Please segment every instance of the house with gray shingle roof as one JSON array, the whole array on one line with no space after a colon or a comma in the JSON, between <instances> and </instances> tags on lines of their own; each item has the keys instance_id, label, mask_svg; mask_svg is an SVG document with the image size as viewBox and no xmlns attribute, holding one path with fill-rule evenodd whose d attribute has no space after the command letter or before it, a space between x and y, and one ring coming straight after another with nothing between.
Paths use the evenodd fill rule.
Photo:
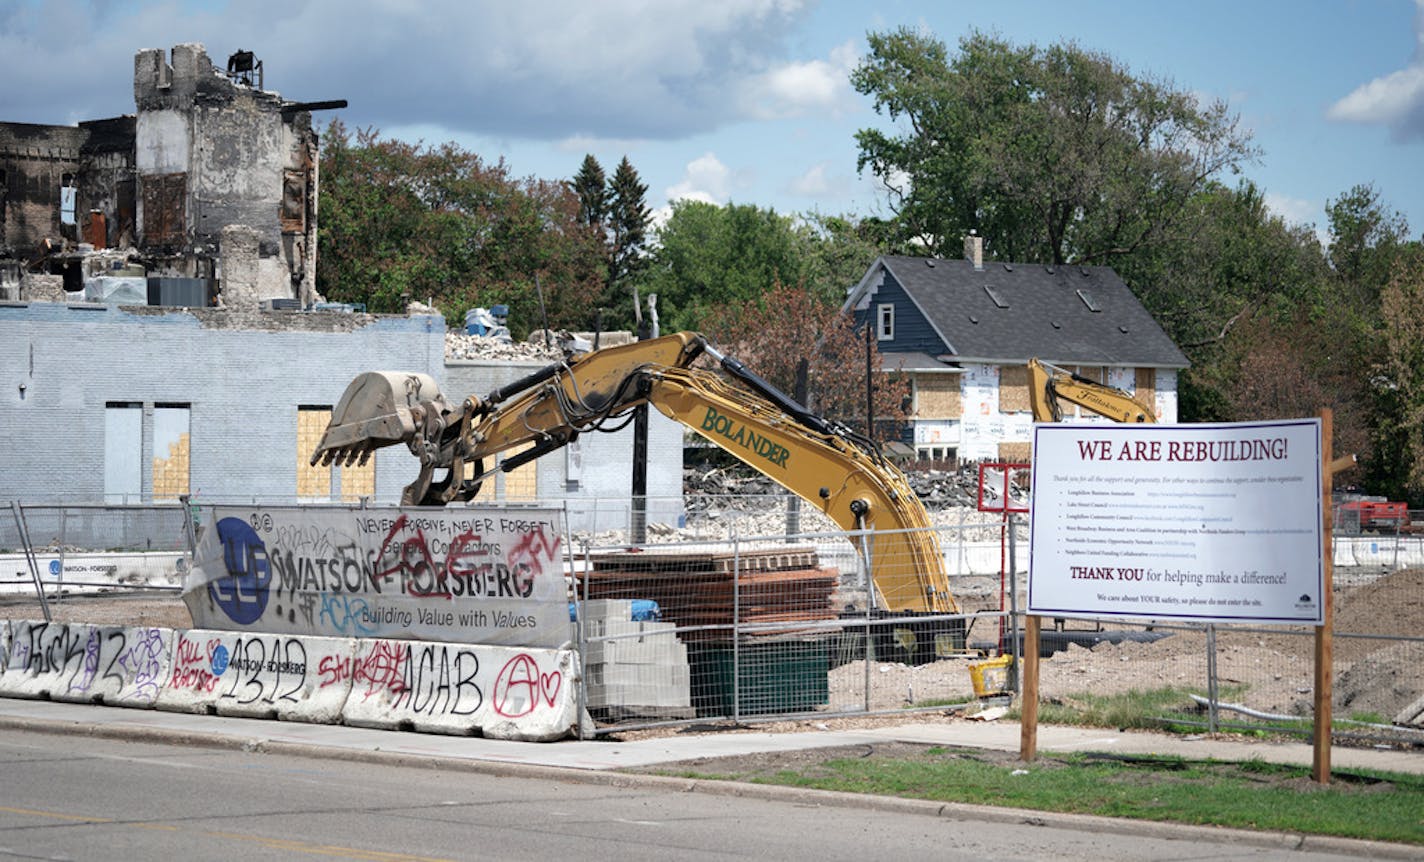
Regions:
<instances>
[{"instance_id":1,"label":"house with gray shingle roof","mask_svg":"<svg viewBox=\"0 0 1424 862\"><path fill-rule=\"evenodd\" d=\"M912 385L911 422L905 439L920 460L1027 461L1032 429L1026 362L1034 357L1130 392L1156 408L1159 422L1177 421L1177 374L1190 363L1118 276L1108 267L984 262L981 237L967 237L965 260L896 256L879 257L848 296L843 309L873 328L885 370L908 374ZM1064 420L1106 421L1092 414L1069 409Z\"/></svg>"}]
</instances>

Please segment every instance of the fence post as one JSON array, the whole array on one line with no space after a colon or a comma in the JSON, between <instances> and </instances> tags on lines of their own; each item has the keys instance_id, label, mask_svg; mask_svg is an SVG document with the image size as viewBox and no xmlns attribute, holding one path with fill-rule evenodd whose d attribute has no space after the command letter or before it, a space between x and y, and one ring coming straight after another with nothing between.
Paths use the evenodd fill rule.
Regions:
<instances>
[{"instance_id":1,"label":"fence post","mask_svg":"<svg viewBox=\"0 0 1424 862\"><path fill-rule=\"evenodd\" d=\"M189 553L189 571L192 572L196 559L196 546L197 542L196 531L194 524L194 515L190 495L184 494L179 497L183 512L183 530Z\"/></svg>"},{"instance_id":2,"label":"fence post","mask_svg":"<svg viewBox=\"0 0 1424 862\"><path fill-rule=\"evenodd\" d=\"M21 507L19 501L12 501L12 512L15 519L18 533L41 607L45 622L52 622L51 614L44 591L36 557L34 553Z\"/></svg>"},{"instance_id":3,"label":"fence post","mask_svg":"<svg viewBox=\"0 0 1424 862\"><path fill-rule=\"evenodd\" d=\"M1207 662L1208 684L1208 731L1214 735L1219 729L1219 693L1217 667L1216 625L1210 622L1207 626Z\"/></svg>"},{"instance_id":4,"label":"fence post","mask_svg":"<svg viewBox=\"0 0 1424 862\"><path fill-rule=\"evenodd\" d=\"M583 717L587 712L587 679L588 669L585 660L587 653L586 611L591 577L591 556L589 543L586 539L581 544L584 559L581 602L577 586L574 591L574 599L576 604L575 623L575 630L580 671L577 689L577 712L578 736L581 740L589 738Z\"/></svg>"},{"instance_id":5,"label":"fence post","mask_svg":"<svg viewBox=\"0 0 1424 862\"><path fill-rule=\"evenodd\" d=\"M740 687L741 676L740 647L741 643L740 616L740 548L738 539L734 536L732 540L733 561L733 594L732 645L732 718L735 723L740 723Z\"/></svg>"},{"instance_id":6,"label":"fence post","mask_svg":"<svg viewBox=\"0 0 1424 862\"><path fill-rule=\"evenodd\" d=\"M864 655L863 710L868 714L871 710L871 665L875 659L873 643L872 622L875 599L875 585L871 576L871 552L868 533L862 524L859 535L860 541L860 557L862 573L861 580L866 592L864 627Z\"/></svg>"},{"instance_id":7,"label":"fence post","mask_svg":"<svg viewBox=\"0 0 1424 862\"><path fill-rule=\"evenodd\" d=\"M58 550L59 570L57 577L56 603L62 603L64 592L66 554L65 550L67 541L67 508L62 503L59 507L59 546Z\"/></svg>"},{"instance_id":8,"label":"fence post","mask_svg":"<svg viewBox=\"0 0 1424 862\"><path fill-rule=\"evenodd\" d=\"M1013 513L1008 513L1006 523L1008 531L1008 558L1010 597L1010 636L1014 655L1012 688L1016 692L1021 692L1021 684L1019 666L1023 659L1024 647L1024 636L1020 629L1020 616L1017 599L1016 552L1015 519Z\"/></svg>"}]
</instances>

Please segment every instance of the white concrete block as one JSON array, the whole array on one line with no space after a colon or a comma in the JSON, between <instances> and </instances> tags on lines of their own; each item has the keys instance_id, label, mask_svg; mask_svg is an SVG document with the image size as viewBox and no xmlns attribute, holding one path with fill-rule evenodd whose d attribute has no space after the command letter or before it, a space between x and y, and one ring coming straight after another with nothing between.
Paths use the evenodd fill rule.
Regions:
<instances>
[{"instance_id":1,"label":"white concrete block","mask_svg":"<svg viewBox=\"0 0 1424 862\"><path fill-rule=\"evenodd\" d=\"M688 660L686 647L671 632L632 639L594 640L587 642L584 656L586 665L618 664L687 665Z\"/></svg>"},{"instance_id":2,"label":"white concrete block","mask_svg":"<svg viewBox=\"0 0 1424 862\"><path fill-rule=\"evenodd\" d=\"M88 627L76 626L73 634L67 625L34 620L12 620L12 637L6 661L6 671L0 678L0 695L35 699L48 697L52 691L65 685L64 670L77 659L82 659Z\"/></svg>"},{"instance_id":3,"label":"white concrete block","mask_svg":"<svg viewBox=\"0 0 1424 862\"><path fill-rule=\"evenodd\" d=\"M63 675L63 684L48 693L56 701L102 703L113 706L152 708L170 672L174 630L154 627L103 627L70 625L70 635L75 638L77 629L85 629L83 655L71 660Z\"/></svg>"}]
</instances>

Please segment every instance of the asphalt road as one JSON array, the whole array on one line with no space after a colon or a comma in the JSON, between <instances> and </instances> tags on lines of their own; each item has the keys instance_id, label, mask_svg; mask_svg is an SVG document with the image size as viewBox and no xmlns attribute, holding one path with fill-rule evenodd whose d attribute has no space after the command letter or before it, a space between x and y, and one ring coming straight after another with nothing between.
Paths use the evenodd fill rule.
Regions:
<instances>
[{"instance_id":1,"label":"asphalt road","mask_svg":"<svg viewBox=\"0 0 1424 862\"><path fill-rule=\"evenodd\" d=\"M1016 822L976 818L972 812L910 811L820 804L802 799L774 799L687 792L672 782L628 778L629 786L255 752L0 729L0 859L97 860L181 858L187 860L286 860L306 858L369 860L496 859L716 860L751 858L782 860L1059 860L1358 860L1358 853L1335 854L1237 844L1229 831L1177 829L1172 838L1097 828L1087 819L1078 827L1035 825L1031 814Z\"/></svg>"}]
</instances>

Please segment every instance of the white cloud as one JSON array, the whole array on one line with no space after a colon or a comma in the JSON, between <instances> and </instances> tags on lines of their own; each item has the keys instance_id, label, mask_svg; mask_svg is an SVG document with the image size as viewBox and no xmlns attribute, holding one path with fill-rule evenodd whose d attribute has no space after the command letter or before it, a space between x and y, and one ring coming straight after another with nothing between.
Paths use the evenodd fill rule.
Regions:
<instances>
[{"instance_id":1,"label":"white cloud","mask_svg":"<svg viewBox=\"0 0 1424 862\"><path fill-rule=\"evenodd\" d=\"M1417 47L1413 61L1405 67L1361 85L1329 108L1325 116L1331 120L1388 126L1397 138L1403 140L1424 138L1424 0L1416 0L1415 32Z\"/></svg>"},{"instance_id":2,"label":"white cloud","mask_svg":"<svg viewBox=\"0 0 1424 862\"><path fill-rule=\"evenodd\" d=\"M1311 224L1316 222L1323 211L1323 206L1320 202L1268 192L1264 194L1264 203L1269 210L1282 218L1287 222L1293 224Z\"/></svg>"},{"instance_id":3,"label":"white cloud","mask_svg":"<svg viewBox=\"0 0 1424 862\"><path fill-rule=\"evenodd\" d=\"M6 120L54 122L73 111L84 117L111 116L133 110L129 72L134 51L202 41L219 66L236 49L251 49L264 64L266 86L296 100L347 98L351 106L341 115L354 125L384 128L428 123L465 134L558 140L577 135L614 139L670 139L707 131L749 117L745 94L771 83L772 106L827 98L814 64L801 64L791 54L790 37L809 13L809 0L664 0L651 4L643 0L543 0L535 4L499 0L254 0L193 11L177 0L144 0L108 5L100 17L89 0L47 0L42 7L0 1L0 80L6 81Z\"/></svg>"},{"instance_id":4,"label":"white cloud","mask_svg":"<svg viewBox=\"0 0 1424 862\"><path fill-rule=\"evenodd\" d=\"M813 166L787 183L785 189L788 194L817 201L835 201L843 198L850 193L855 183L849 175L833 171L830 161L823 161Z\"/></svg>"},{"instance_id":5,"label":"white cloud","mask_svg":"<svg viewBox=\"0 0 1424 862\"><path fill-rule=\"evenodd\" d=\"M708 152L688 164L682 180L667 189L666 195L669 202L686 199L721 205L729 199L733 173L713 153Z\"/></svg>"},{"instance_id":6,"label":"white cloud","mask_svg":"<svg viewBox=\"0 0 1424 862\"><path fill-rule=\"evenodd\" d=\"M841 115L854 106L853 91L849 84L849 76L859 59L854 42L847 42L833 49L829 58L781 64L747 81L744 98L747 113L759 119L778 119L815 114Z\"/></svg>"}]
</instances>

